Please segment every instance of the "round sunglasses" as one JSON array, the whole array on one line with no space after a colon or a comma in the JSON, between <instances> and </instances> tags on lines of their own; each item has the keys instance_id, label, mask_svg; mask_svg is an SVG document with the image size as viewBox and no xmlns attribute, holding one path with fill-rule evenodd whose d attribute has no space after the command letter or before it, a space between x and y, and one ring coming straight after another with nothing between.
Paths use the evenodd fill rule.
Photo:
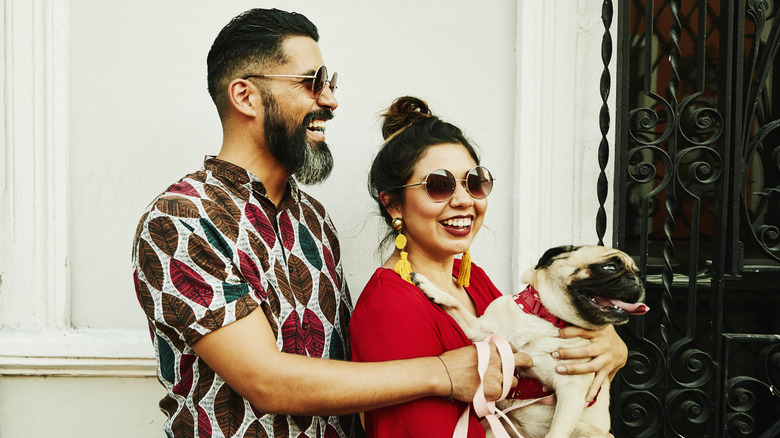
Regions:
<instances>
[{"instance_id":1,"label":"round sunglasses","mask_svg":"<svg viewBox=\"0 0 780 438\"><path fill-rule=\"evenodd\" d=\"M484 199L492 192L494 178L488 169L482 166L478 166L473 168L469 171L464 179L458 179L449 171L445 169L438 169L429 173L422 182L404 185L396 187L392 190L403 188L424 185L427 195L433 200L437 202L444 202L450 199L453 195L456 189L456 184L460 181L473 199Z\"/></svg>"},{"instance_id":2,"label":"round sunglasses","mask_svg":"<svg viewBox=\"0 0 780 438\"><path fill-rule=\"evenodd\" d=\"M247 74L241 78L245 80L249 78L294 78L310 80L310 89L315 99L319 98L322 94L326 85L329 85L331 92L335 93L337 86L338 73L334 72L330 80L327 79L328 75L327 68L323 65L317 69L314 75L295 75L273 74Z\"/></svg>"}]
</instances>

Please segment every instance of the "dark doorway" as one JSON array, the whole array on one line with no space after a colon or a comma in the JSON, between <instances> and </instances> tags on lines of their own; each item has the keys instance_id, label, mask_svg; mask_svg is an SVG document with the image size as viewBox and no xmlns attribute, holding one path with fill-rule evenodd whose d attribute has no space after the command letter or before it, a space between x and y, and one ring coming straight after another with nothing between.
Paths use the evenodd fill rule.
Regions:
<instances>
[{"instance_id":1,"label":"dark doorway","mask_svg":"<svg viewBox=\"0 0 780 438\"><path fill-rule=\"evenodd\" d=\"M613 383L612 416L615 437L780 437L780 159L780 2L775 0L685 1L628 0L617 2L617 79L602 83L602 97L614 83L616 96L613 245L633 255L643 272L651 312L619 329L629 348L629 361ZM600 239L605 235L606 162L610 146L603 144L598 154L603 175L598 188L601 204L596 229ZM612 21L613 2L606 0L602 11L606 29ZM611 37L607 31L602 59L612 54ZM609 120L602 117L602 132Z\"/></svg>"}]
</instances>

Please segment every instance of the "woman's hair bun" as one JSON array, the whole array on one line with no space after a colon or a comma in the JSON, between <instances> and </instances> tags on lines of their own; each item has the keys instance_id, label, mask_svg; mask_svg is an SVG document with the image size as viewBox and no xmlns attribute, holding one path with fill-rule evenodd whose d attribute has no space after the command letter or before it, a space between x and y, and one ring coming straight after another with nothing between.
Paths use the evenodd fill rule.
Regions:
<instances>
[{"instance_id":1,"label":"woman's hair bun","mask_svg":"<svg viewBox=\"0 0 780 438\"><path fill-rule=\"evenodd\" d=\"M426 102L418 98L410 96L396 98L385 114L381 115L385 118L382 128L382 135L385 140L397 132L418 121L432 116L430 111Z\"/></svg>"}]
</instances>

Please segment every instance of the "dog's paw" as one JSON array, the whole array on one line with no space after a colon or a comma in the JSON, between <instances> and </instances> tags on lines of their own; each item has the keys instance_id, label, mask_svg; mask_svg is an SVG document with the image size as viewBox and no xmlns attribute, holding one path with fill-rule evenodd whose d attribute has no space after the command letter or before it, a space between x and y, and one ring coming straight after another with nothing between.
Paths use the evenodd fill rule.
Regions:
<instances>
[{"instance_id":1,"label":"dog's paw","mask_svg":"<svg viewBox=\"0 0 780 438\"><path fill-rule=\"evenodd\" d=\"M431 299L432 299L429 295L427 291L431 288L435 288L424 275L415 272L411 272L410 275L411 282L417 287Z\"/></svg>"},{"instance_id":2,"label":"dog's paw","mask_svg":"<svg viewBox=\"0 0 780 438\"><path fill-rule=\"evenodd\" d=\"M424 275L418 273L412 272L410 276L412 283L422 291L430 301L438 305L446 308L458 304L452 296L442 291L431 283Z\"/></svg>"}]
</instances>

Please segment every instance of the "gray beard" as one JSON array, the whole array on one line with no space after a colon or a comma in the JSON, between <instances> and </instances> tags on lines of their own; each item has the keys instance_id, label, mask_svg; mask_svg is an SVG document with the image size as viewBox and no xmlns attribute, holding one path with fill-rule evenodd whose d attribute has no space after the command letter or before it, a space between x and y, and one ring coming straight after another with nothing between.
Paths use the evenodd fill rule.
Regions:
<instances>
[{"instance_id":1,"label":"gray beard","mask_svg":"<svg viewBox=\"0 0 780 438\"><path fill-rule=\"evenodd\" d=\"M298 182L305 185L313 185L318 184L326 180L332 171L334 163L333 157L326 143L324 142L319 142L312 147L306 143L306 147L304 155L304 162L294 174Z\"/></svg>"},{"instance_id":2,"label":"gray beard","mask_svg":"<svg viewBox=\"0 0 780 438\"><path fill-rule=\"evenodd\" d=\"M263 96L265 108L264 127L267 142L275 159L303 185L314 185L325 181L332 171L334 160L325 141L310 145L307 139L307 126L315 116L315 113L309 113L299 127L295 128L281 114L275 98L270 93Z\"/></svg>"}]
</instances>

